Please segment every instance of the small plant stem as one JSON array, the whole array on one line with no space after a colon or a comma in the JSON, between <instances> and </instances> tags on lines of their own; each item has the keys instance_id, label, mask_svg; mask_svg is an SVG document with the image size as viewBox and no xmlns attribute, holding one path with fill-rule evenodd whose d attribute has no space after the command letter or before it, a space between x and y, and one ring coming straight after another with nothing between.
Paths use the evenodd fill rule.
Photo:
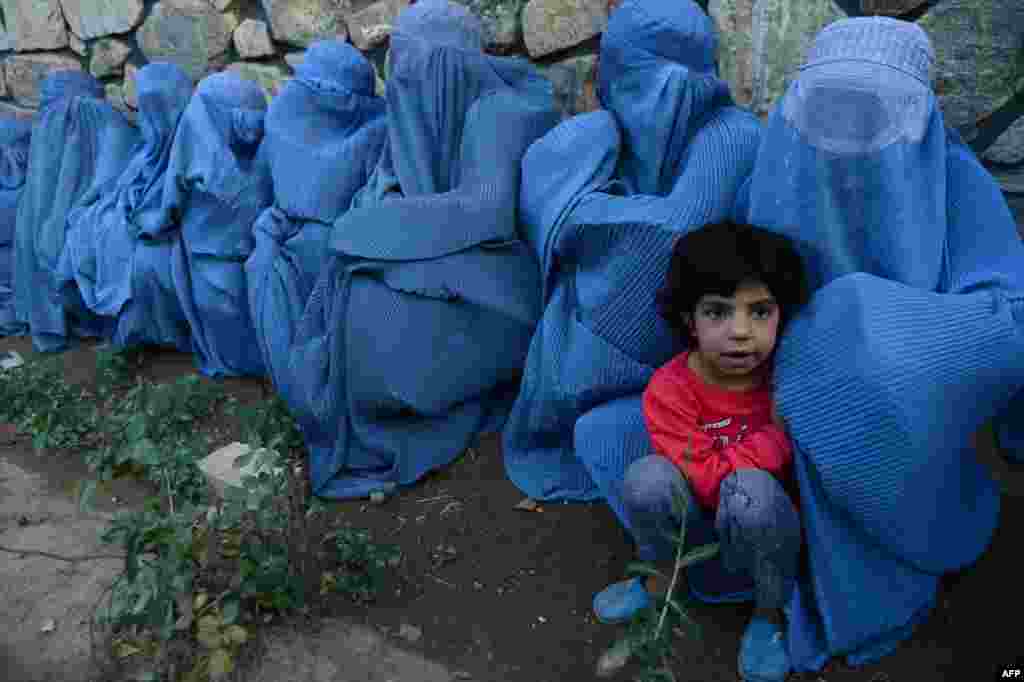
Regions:
<instances>
[{"instance_id":1,"label":"small plant stem","mask_svg":"<svg viewBox=\"0 0 1024 682\"><path fill-rule=\"evenodd\" d=\"M663 627L668 611L668 600L671 599L677 584L678 578L680 573L684 542L685 530L685 512L681 525L681 529L677 550L675 564L671 581L666 596L666 602L663 606L655 633L655 640L659 637Z\"/></svg>"}]
</instances>

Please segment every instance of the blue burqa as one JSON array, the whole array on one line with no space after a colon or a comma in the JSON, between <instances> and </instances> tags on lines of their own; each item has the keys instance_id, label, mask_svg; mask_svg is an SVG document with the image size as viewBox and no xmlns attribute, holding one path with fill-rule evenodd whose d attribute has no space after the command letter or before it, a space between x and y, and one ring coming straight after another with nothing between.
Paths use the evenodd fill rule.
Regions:
<instances>
[{"instance_id":1,"label":"blue burqa","mask_svg":"<svg viewBox=\"0 0 1024 682\"><path fill-rule=\"evenodd\" d=\"M789 645L796 670L818 670L830 655L845 655L852 664L870 661L894 649L931 610L941 574L971 564L987 546L996 524L1000 494L990 474L977 460L968 438L1024 385L1024 249L999 187L956 133L947 128L929 83L933 52L924 30L907 22L870 16L835 22L818 34L805 64L769 117L754 170L738 204L738 217L795 239L802 249L816 293L780 339L775 362L776 401L792 435L810 567L790 608Z\"/></svg>"},{"instance_id":2,"label":"blue burqa","mask_svg":"<svg viewBox=\"0 0 1024 682\"><path fill-rule=\"evenodd\" d=\"M250 309L264 363L278 393L289 405L297 404L289 383L287 369L294 332L322 267L328 258L327 241L333 221L347 209L356 191L366 183L386 142L387 128L384 99L374 95L375 74L370 63L357 49L342 41L321 41L310 46L296 72L268 106L263 146L273 181L275 204L261 213L253 228L255 246L245 265Z\"/></svg>"},{"instance_id":3,"label":"blue burqa","mask_svg":"<svg viewBox=\"0 0 1024 682\"><path fill-rule=\"evenodd\" d=\"M714 59L717 37L713 23L696 3L624 0L610 17L600 48L599 96L605 110L571 118L532 146L524 159L520 214L545 279L545 310L531 344L521 391L503 433L506 472L521 490L535 499L606 500L628 529L619 485L629 464L652 451L641 409L641 394L654 371L680 351L679 341L655 309L655 292L663 283L674 240L688 231L730 216L738 189L752 167L761 126L753 115L733 106L727 84L715 75ZM748 582L736 579L714 586L692 574L690 584L738 599ZM691 539L702 542L711 540L709 524ZM698 569L717 575L717 561Z\"/></svg>"},{"instance_id":4,"label":"blue burqa","mask_svg":"<svg viewBox=\"0 0 1024 682\"><path fill-rule=\"evenodd\" d=\"M18 203L27 175L27 166L32 125L31 120L4 116L0 121L0 335L17 335L24 332L25 324L17 320L15 312L13 282L13 245Z\"/></svg>"},{"instance_id":5,"label":"blue burqa","mask_svg":"<svg viewBox=\"0 0 1024 682\"><path fill-rule=\"evenodd\" d=\"M58 270L58 282L65 294L65 306L72 307L76 300L91 312L112 320L111 335L115 345L149 344L176 348L186 352L189 348L189 327L171 284L170 257L175 232L153 234L150 227L167 219L163 212L164 180L175 130L192 94L192 81L179 67L170 63L151 63L137 72L138 116L142 137L126 167L116 181L91 193L69 214L67 239Z\"/></svg>"},{"instance_id":6,"label":"blue burqa","mask_svg":"<svg viewBox=\"0 0 1024 682\"><path fill-rule=\"evenodd\" d=\"M51 73L42 83L40 111L33 131L29 154L29 174L19 204L15 240L14 290L17 319L27 321L35 349L41 352L58 351L67 347L74 336L94 336L103 333L104 327L97 318L80 309L70 314L64 308L56 274L58 263L63 251L69 211L93 189L114 181L124 170L139 139L139 133L124 116L105 102L103 86L90 75L75 69Z\"/></svg>"},{"instance_id":7,"label":"blue burqa","mask_svg":"<svg viewBox=\"0 0 1024 682\"><path fill-rule=\"evenodd\" d=\"M192 344L199 370L209 376L264 375L265 369L249 310L244 263L254 248L252 228L258 215L273 202L273 192L268 165L260 149L267 103L259 85L226 71L203 78L183 115L174 139L164 190L164 209L180 219L181 237L175 243L171 261L174 287L191 328Z\"/></svg>"},{"instance_id":8,"label":"blue burqa","mask_svg":"<svg viewBox=\"0 0 1024 682\"><path fill-rule=\"evenodd\" d=\"M515 230L521 156L529 144L558 122L550 85L526 60L490 57L482 52L481 24L467 9L444 0L423 0L401 12L391 35L390 71L387 83L388 143L366 187L355 196L352 208L334 223L328 246L330 253L296 334L289 370L293 389L302 399L294 413L309 447L313 491L322 497L354 497L414 482L428 471L449 464L482 429L499 427L506 414L540 309L541 286L535 261Z\"/></svg>"}]
</instances>

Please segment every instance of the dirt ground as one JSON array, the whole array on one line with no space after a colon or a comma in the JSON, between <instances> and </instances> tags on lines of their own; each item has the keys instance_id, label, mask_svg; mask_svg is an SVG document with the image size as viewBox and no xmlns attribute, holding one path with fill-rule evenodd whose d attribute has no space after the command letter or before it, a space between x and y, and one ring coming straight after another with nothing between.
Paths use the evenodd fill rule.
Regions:
<instances>
[{"instance_id":1,"label":"dirt ground","mask_svg":"<svg viewBox=\"0 0 1024 682\"><path fill-rule=\"evenodd\" d=\"M371 530L375 541L399 545L405 558L376 603L361 607L340 599L329 606L330 615L369 625L402 645L477 680L508 682L550 682L593 679L595 661L624 629L595 623L590 610L593 594L620 576L631 557L631 545L608 508L602 504L542 504L542 511L528 512L514 509L523 496L504 475L498 435L487 434L454 464L376 506L363 499L331 504L339 522ZM1024 650L1018 628L999 624L1013 621L1023 603L1016 572L1024 520L1024 467L1008 465L991 448L991 432L982 432L982 457L991 463L1004 488L1000 526L989 549L974 566L945 580L938 608L910 641L877 664L852 670L835 661L816 675L793 675L790 679L820 682L915 682L919 680L994 681L1003 667L1024 667ZM705 630L703 640L679 640L677 679L703 682L736 681L738 641L750 612L750 606L697 606L692 613ZM139 372L153 381L167 381L193 370L191 356L174 353L149 354ZM89 383L94 371L94 354L86 347L65 354L69 379ZM260 399L260 381L234 378L224 385L244 403ZM56 462L47 473L71 485L86 473L84 463ZM0 345L30 354L28 339L5 339ZM412 642L398 634L402 625L419 627L423 636ZM636 670L627 667L616 679L628 681ZM230 440L230 427L215 440Z\"/></svg>"}]
</instances>

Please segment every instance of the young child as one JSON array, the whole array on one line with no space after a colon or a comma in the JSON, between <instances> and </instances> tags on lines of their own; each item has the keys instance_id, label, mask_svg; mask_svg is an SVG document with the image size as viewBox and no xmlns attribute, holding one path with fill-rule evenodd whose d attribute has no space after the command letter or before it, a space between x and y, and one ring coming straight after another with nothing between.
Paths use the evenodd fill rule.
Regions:
<instances>
[{"instance_id":1,"label":"young child","mask_svg":"<svg viewBox=\"0 0 1024 682\"><path fill-rule=\"evenodd\" d=\"M671 566L675 550L667 536L677 534L679 521L673 510L674 492L687 498L690 520L713 514L723 562L730 571L747 573L755 584L756 610L740 644L739 665L742 677L750 682L783 681L790 670L782 610L793 589L801 543L800 521L792 497L792 453L783 422L776 412L770 386L773 353L780 330L809 296L801 258L786 237L755 227L726 222L708 225L683 236L675 243L665 285L657 297L660 313L688 344L688 349L655 372L643 396L643 411L655 453L633 463L625 474L622 494L640 559ZM621 622L648 605L650 596L668 589L660 580L635 578L613 584L594 597L595 614L604 622Z\"/></svg>"}]
</instances>

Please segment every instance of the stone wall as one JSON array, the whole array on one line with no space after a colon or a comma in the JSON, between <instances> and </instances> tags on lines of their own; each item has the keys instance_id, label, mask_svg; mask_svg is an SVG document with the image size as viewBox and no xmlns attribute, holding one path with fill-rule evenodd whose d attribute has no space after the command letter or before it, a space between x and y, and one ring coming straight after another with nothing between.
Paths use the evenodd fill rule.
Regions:
<instances>
[{"instance_id":1,"label":"stone wall","mask_svg":"<svg viewBox=\"0 0 1024 682\"><path fill-rule=\"evenodd\" d=\"M343 37L365 52L382 74L388 33L394 17L414 0L0 0L0 110L29 116L38 103L39 83L49 70L68 67L86 69L104 82L110 102L131 116L135 105L134 72L149 60L174 61L195 79L226 67L260 83L270 98L288 77L310 43L320 38ZM721 33L720 68L739 102L764 116L783 91L811 39L823 25L847 15L884 14L916 21L931 35L939 60L935 85L947 121L958 128L1009 191L1024 195L1024 3L1019 0L698 0L714 19ZM460 0L486 19L489 52L528 57L552 80L565 115L597 107L594 79L599 36L617 0Z\"/></svg>"}]
</instances>

